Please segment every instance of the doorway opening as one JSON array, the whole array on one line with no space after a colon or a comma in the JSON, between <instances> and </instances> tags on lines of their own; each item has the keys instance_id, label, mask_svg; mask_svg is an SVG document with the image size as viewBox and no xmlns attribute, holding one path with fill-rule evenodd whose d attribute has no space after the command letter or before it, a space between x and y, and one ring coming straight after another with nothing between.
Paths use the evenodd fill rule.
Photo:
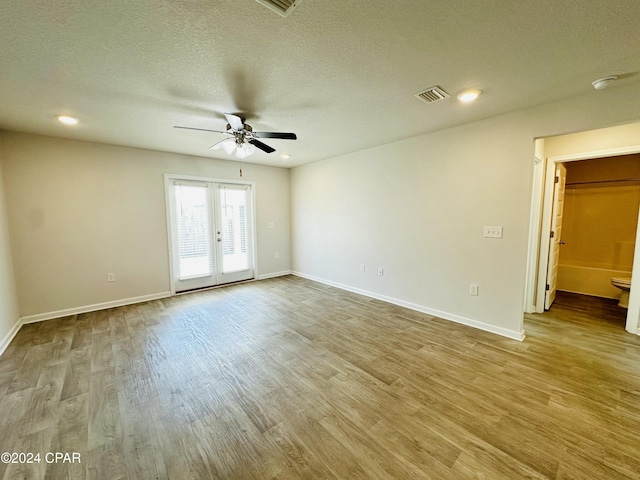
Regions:
<instances>
[{"instance_id":1,"label":"doorway opening","mask_svg":"<svg viewBox=\"0 0 640 480\"><path fill-rule=\"evenodd\" d=\"M640 245L638 233L640 213L640 146L619 147L553 156L544 155L544 140L536 140L536 161L535 165L525 313L542 312L552 306L556 289L578 298L582 295L604 298L617 298L621 293L610 282L613 277L633 277L633 271L640 272ZM640 282L631 282L625 329L632 333L638 333L638 318L640 314Z\"/></svg>"},{"instance_id":2,"label":"doorway opening","mask_svg":"<svg viewBox=\"0 0 640 480\"><path fill-rule=\"evenodd\" d=\"M254 237L252 184L248 183L239 183L189 177L165 176L168 225L169 229L171 286L173 294L254 279Z\"/></svg>"}]
</instances>

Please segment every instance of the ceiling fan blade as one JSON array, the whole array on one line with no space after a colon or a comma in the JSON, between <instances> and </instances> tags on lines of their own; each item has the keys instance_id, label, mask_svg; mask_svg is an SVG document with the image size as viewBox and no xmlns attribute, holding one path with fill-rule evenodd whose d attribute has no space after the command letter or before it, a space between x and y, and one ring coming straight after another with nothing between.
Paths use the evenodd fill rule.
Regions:
<instances>
[{"instance_id":1,"label":"ceiling fan blade","mask_svg":"<svg viewBox=\"0 0 640 480\"><path fill-rule=\"evenodd\" d=\"M278 139L297 140L297 136L295 133L275 132L253 132L255 137L260 138L271 138Z\"/></svg>"},{"instance_id":2,"label":"ceiling fan blade","mask_svg":"<svg viewBox=\"0 0 640 480\"><path fill-rule=\"evenodd\" d=\"M275 149L255 139L251 139L253 140L249 140L249 143L267 153L271 153L275 151Z\"/></svg>"},{"instance_id":3,"label":"ceiling fan blade","mask_svg":"<svg viewBox=\"0 0 640 480\"><path fill-rule=\"evenodd\" d=\"M231 142L235 143L235 140L232 138L226 138L209 147L209 150L215 150L219 149L224 148L226 143Z\"/></svg>"},{"instance_id":4,"label":"ceiling fan blade","mask_svg":"<svg viewBox=\"0 0 640 480\"><path fill-rule=\"evenodd\" d=\"M186 129L193 130L210 132L217 133L226 133L228 132L224 131L205 129L192 127L180 126L174 126L174 128Z\"/></svg>"},{"instance_id":5,"label":"ceiling fan blade","mask_svg":"<svg viewBox=\"0 0 640 480\"><path fill-rule=\"evenodd\" d=\"M242 130L244 127L244 123L242 118L238 116L233 114L226 113L224 114L228 122L232 129L237 130Z\"/></svg>"}]
</instances>

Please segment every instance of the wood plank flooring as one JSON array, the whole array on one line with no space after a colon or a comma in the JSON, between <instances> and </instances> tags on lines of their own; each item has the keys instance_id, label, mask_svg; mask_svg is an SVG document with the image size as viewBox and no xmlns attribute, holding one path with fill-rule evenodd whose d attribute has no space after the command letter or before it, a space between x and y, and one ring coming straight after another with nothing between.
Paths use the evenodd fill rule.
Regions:
<instances>
[{"instance_id":1,"label":"wood plank flooring","mask_svg":"<svg viewBox=\"0 0 640 480\"><path fill-rule=\"evenodd\" d=\"M295 277L282 277L26 325L22 328L0 360L0 452L79 452L82 463L0 464L0 479L71 479L638 479L640 470L640 338L624 332L624 311L609 301L560 293L550 312L525 318L526 340L518 342Z\"/></svg>"}]
</instances>

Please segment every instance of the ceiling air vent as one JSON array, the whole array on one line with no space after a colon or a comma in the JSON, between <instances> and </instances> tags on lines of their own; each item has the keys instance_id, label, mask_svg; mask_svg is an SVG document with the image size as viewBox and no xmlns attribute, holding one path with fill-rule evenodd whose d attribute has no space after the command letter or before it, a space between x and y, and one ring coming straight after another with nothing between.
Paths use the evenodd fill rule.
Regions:
<instances>
[{"instance_id":1,"label":"ceiling air vent","mask_svg":"<svg viewBox=\"0 0 640 480\"><path fill-rule=\"evenodd\" d=\"M274 11L280 15L286 17L294 10L301 0L255 0L259 3Z\"/></svg>"},{"instance_id":2,"label":"ceiling air vent","mask_svg":"<svg viewBox=\"0 0 640 480\"><path fill-rule=\"evenodd\" d=\"M441 87L437 86L432 86L425 90L415 94L416 97L428 103L432 103L446 98L450 96L447 92L444 91Z\"/></svg>"}]
</instances>

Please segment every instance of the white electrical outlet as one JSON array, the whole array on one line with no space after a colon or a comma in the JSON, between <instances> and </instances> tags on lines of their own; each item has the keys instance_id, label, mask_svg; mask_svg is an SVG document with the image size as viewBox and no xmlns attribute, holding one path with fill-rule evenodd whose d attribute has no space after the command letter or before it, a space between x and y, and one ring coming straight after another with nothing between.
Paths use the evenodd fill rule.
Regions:
<instances>
[{"instance_id":1,"label":"white electrical outlet","mask_svg":"<svg viewBox=\"0 0 640 480\"><path fill-rule=\"evenodd\" d=\"M479 285L475 284L470 284L469 293L470 295L474 296L478 296L479 292Z\"/></svg>"},{"instance_id":2,"label":"white electrical outlet","mask_svg":"<svg viewBox=\"0 0 640 480\"><path fill-rule=\"evenodd\" d=\"M503 234L503 227L501 226L485 226L484 229L484 237L487 238L502 238Z\"/></svg>"},{"instance_id":3,"label":"white electrical outlet","mask_svg":"<svg viewBox=\"0 0 640 480\"><path fill-rule=\"evenodd\" d=\"M384 269L381 267L379 267L378 270L378 274L379 276L383 276L384 274Z\"/></svg>"},{"instance_id":4,"label":"white electrical outlet","mask_svg":"<svg viewBox=\"0 0 640 480\"><path fill-rule=\"evenodd\" d=\"M361 273L365 273L366 267L365 269L365 264L360 264L360 271Z\"/></svg>"},{"instance_id":5,"label":"white electrical outlet","mask_svg":"<svg viewBox=\"0 0 640 480\"><path fill-rule=\"evenodd\" d=\"M107 273L107 281L110 282L115 282L115 273Z\"/></svg>"},{"instance_id":6,"label":"white electrical outlet","mask_svg":"<svg viewBox=\"0 0 640 480\"><path fill-rule=\"evenodd\" d=\"M274 253L274 258L277 259L279 259L279 253L277 252Z\"/></svg>"},{"instance_id":7,"label":"white electrical outlet","mask_svg":"<svg viewBox=\"0 0 640 480\"><path fill-rule=\"evenodd\" d=\"M268 224L268 228L272 229L275 228L275 223L273 221L269 221Z\"/></svg>"}]
</instances>

